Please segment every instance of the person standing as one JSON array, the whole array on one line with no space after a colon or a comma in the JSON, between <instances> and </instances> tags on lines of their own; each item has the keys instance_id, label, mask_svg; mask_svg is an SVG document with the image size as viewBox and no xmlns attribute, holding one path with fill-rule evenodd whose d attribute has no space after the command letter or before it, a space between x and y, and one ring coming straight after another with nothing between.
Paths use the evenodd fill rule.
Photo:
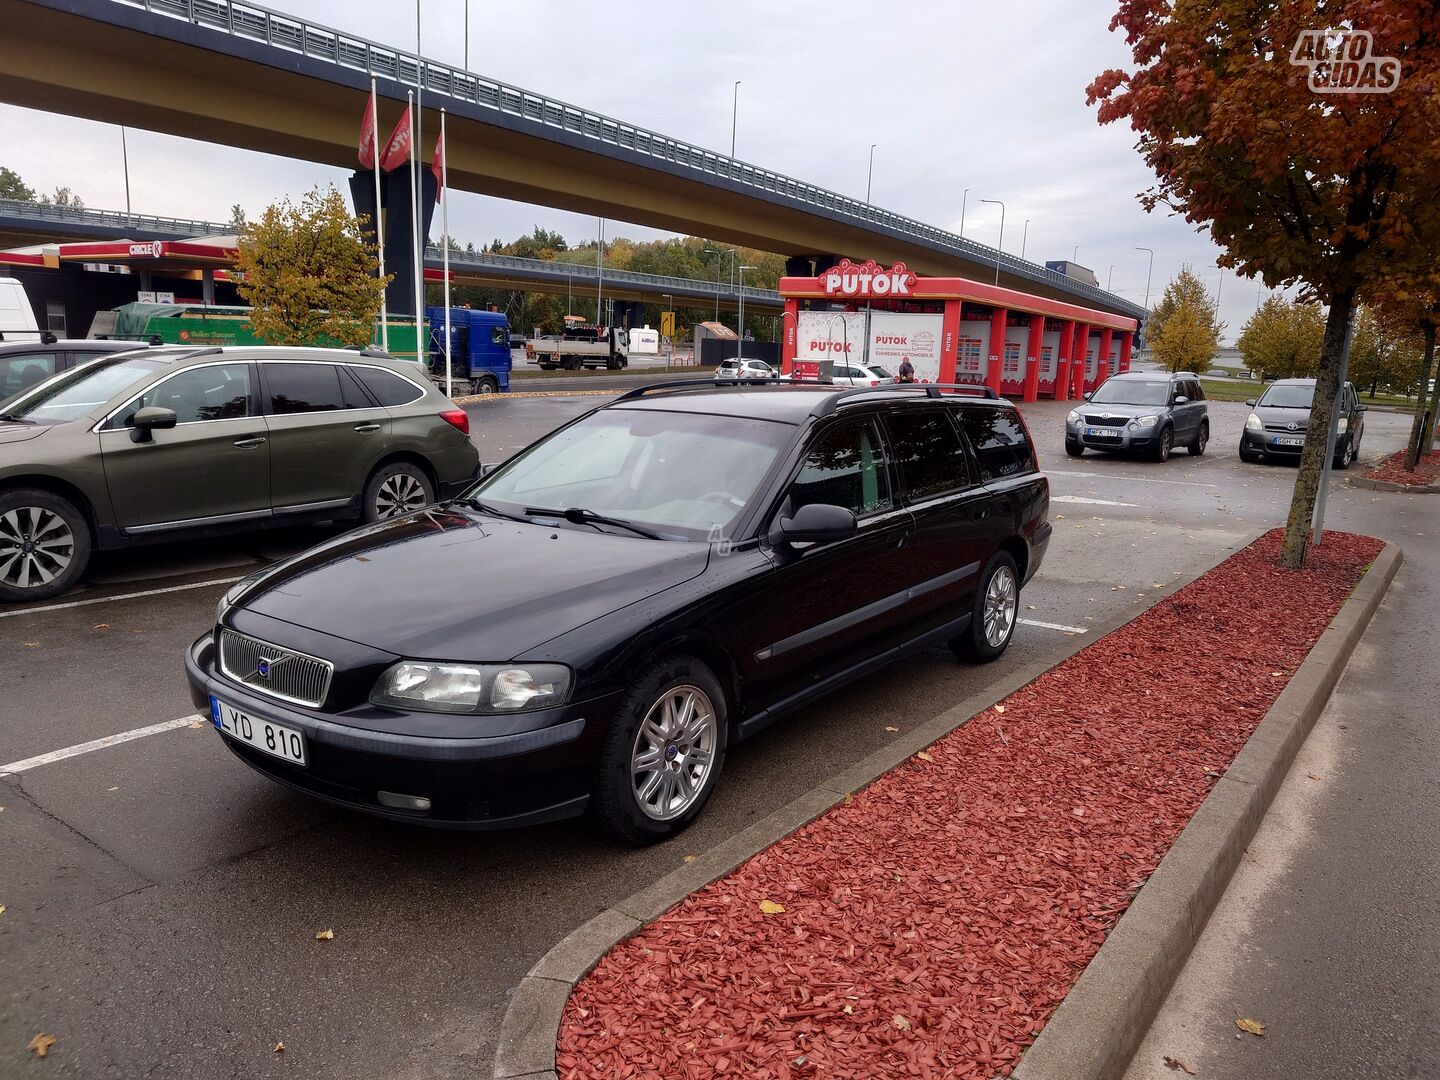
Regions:
<instances>
[{"instance_id":1,"label":"person standing","mask_svg":"<svg viewBox=\"0 0 1440 1080\"><path fill-rule=\"evenodd\" d=\"M898 382L903 383L915 383L915 370L908 356L904 356L898 369Z\"/></svg>"}]
</instances>

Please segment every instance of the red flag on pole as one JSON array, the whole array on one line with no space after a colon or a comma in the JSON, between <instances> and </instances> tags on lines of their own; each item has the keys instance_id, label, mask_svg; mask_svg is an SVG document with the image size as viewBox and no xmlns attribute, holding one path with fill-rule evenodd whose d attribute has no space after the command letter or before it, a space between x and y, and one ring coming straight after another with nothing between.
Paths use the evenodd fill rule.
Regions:
<instances>
[{"instance_id":1,"label":"red flag on pole","mask_svg":"<svg viewBox=\"0 0 1440 1080\"><path fill-rule=\"evenodd\" d=\"M390 172L409 159L411 154L411 128L410 109L408 105L397 123L383 150L380 164L383 171Z\"/></svg>"},{"instance_id":2,"label":"red flag on pole","mask_svg":"<svg viewBox=\"0 0 1440 1080\"><path fill-rule=\"evenodd\" d=\"M443 132L437 136L434 153L432 157L431 170L437 181L437 189L436 198L437 204L441 201L444 185L444 170L445 166L444 157L444 151Z\"/></svg>"},{"instance_id":3,"label":"red flag on pole","mask_svg":"<svg viewBox=\"0 0 1440 1080\"><path fill-rule=\"evenodd\" d=\"M359 162L363 169L373 169L375 160L375 143L376 135L374 123L375 110L374 105L374 96L373 91L364 111L358 144Z\"/></svg>"}]
</instances>

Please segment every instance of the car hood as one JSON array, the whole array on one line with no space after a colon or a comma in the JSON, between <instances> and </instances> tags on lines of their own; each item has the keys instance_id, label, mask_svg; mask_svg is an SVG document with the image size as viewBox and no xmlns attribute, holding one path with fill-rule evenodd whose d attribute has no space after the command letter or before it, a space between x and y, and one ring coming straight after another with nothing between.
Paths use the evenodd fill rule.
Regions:
<instances>
[{"instance_id":1,"label":"car hood","mask_svg":"<svg viewBox=\"0 0 1440 1080\"><path fill-rule=\"evenodd\" d=\"M27 441L38 436L48 429L49 425L37 424L25 424L0 421L0 445L16 443Z\"/></svg>"},{"instance_id":2,"label":"car hood","mask_svg":"<svg viewBox=\"0 0 1440 1080\"><path fill-rule=\"evenodd\" d=\"M1085 415L1129 419L1144 416L1163 414L1166 410L1164 406L1111 403L1098 404L1089 402L1082 402L1077 406Z\"/></svg>"},{"instance_id":3,"label":"car hood","mask_svg":"<svg viewBox=\"0 0 1440 1080\"><path fill-rule=\"evenodd\" d=\"M253 579L234 601L249 610L405 657L444 660L497 661L512 659L567 631L688 580L706 568L710 546L702 542L649 540L563 525L551 527L436 508L353 531L285 561Z\"/></svg>"},{"instance_id":4,"label":"car hood","mask_svg":"<svg viewBox=\"0 0 1440 1080\"><path fill-rule=\"evenodd\" d=\"M1287 408L1261 405L1254 407L1253 411L1260 417L1262 423L1285 425L1292 423L1298 424L1297 431L1304 431L1308 426L1311 410L1307 408Z\"/></svg>"}]
</instances>

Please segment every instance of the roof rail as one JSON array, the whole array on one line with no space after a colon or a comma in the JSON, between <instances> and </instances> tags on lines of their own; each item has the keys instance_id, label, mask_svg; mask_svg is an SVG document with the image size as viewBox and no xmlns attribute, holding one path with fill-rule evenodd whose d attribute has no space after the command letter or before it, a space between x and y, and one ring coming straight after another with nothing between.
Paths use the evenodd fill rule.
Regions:
<instances>
[{"instance_id":1,"label":"roof rail","mask_svg":"<svg viewBox=\"0 0 1440 1080\"><path fill-rule=\"evenodd\" d=\"M734 386L772 386L789 387L791 383L772 378L730 378L718 379L713 377L705 379L679 379L666 382L649 384L628 390L617 398L616 402L638 399L649 393L673 389L686 388Z\"/></svg>"},{"instance_id":2,"label":"roof rail","mask_svg":"<svg viewBox=\"0 0 1440 1080\"><path fill-rule=\"evenodd\" d=\"M394 355L382 349L376 348L372 346L368 346L358 349L358 355L371 358L396 359Z\"/></svg>"},{"instance_id":3,"label":"roof rail","mask_svg":"<svg viewBox=\"0 0 1440 1080\"><path fill-rule=\"evenodd\" d=\"M1001 400L999 393L988 385L971 383L961 384L916 383L912 384L889 383L876 386L856 387L838 392L817 404L811 415L817 417L831 416L843 401L862 395L896 391L923 391L926 397L938 399L948 396L941 391L951 391L961 396L980 397L989 400Z\"/></svg>"}]
</instances>

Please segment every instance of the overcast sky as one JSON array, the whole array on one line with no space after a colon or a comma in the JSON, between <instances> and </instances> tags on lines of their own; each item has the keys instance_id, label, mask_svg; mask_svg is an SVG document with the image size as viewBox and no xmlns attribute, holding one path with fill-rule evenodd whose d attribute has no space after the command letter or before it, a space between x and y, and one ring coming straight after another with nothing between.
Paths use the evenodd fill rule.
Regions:
<instances>
[{"instance_id":1,"label":"overcast sky","mask_svg":"<svg viewBox=\"0 0 1440 1080\"><path fill-rule=\"evenodd\" d=\"M1107 31L1111 3L1026 0L996 6L911 0L762 3L741 0L705 5L647 0L537 0L509 5L470 0L471 70L726 153L730 149L732 85L739 78L737 157L842 192L863 198L870 143L876 143L872 198L877 205L959 232L966 187L965 235L990 245L999 240L1000 210L979 199L1005 200L1005 251L1040 261L1073 256L1124 297L1144 302L1147 256L1135 246L1155 248L1151 303L1183 263L1190 262L1214 293L1220 278L1214 245L1179 218L1143 212L1135 196L1152 182L1127 127L1100 127L1085 102L1085 85L1099 71L1128 61L1122 38ZM131 203L135 211L225 221L234 202L254 214L275 198L327 182L344 188L344 170L130 129ZM119 128L0 104L0 160L41 191L68 184L93 208L124 208ZM451 231L461 242L511 238L539 223L577 241L595 236L594 218L460 192L451 203ZM414 12L401 0L372 4L325 0L280 0L271 6L396 47L414 50ZM464 60L463 0L421 0L425 55L458 65ZM1226 272L1220 310L1230 341L1257 306L1257 285ZM642 227L611 223L606 235L660 236Z\"/></svg>"}]
</instances>

